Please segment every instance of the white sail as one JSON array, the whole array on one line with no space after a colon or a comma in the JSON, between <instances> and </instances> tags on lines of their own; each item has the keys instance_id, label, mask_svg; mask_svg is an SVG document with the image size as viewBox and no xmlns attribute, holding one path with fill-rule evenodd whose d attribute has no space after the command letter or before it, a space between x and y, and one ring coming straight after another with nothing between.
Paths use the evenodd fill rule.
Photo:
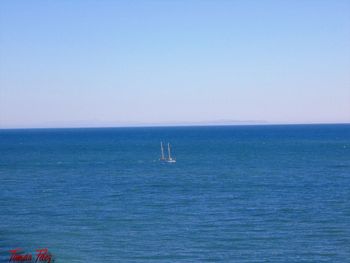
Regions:
<instances>
[{"instance_id":1,"label":"white sail","mask_svg":"<svg viewBox=\"0 0 350 263\"><path fill-rule=\"evenodd\" d=\"M171 157L170 149L170 145L168 142L168 160L169 160L173 159Z\"/></svg>"},{"instance_id":2,"label":"white sail","mask_svg":"<svg viewBox=\"0 0 350 263\"><path fill-rule=\"evenodd\" d=\"M168 143L168 158L167 162L171 163L175 163L177 161L171 157L170 143Z\"/></svg>"},{"instance_id":3,"label":"white sail","mask_svg":"<svg viewBox=\"0 0 350 263\"><path fill-rule=\"evenodd\" d=\"M164 153L163 145L161 141L161 160L165 160Z\"/></svg>"}]
</instances>

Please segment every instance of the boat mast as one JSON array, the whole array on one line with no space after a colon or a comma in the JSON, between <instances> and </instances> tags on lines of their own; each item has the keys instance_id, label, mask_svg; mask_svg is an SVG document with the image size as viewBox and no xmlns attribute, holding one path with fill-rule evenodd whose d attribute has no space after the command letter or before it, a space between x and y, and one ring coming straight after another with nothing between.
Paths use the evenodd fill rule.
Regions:
<instances>
[{"instance_id":1,"label":"boat mast","mask_svg":"<svg viewBox=\"0 0 350 263\"><path fill-rule=\"evenodd\" d=\"M161 144L161 160L164 160L165 159L164 155L164 151L162 141Z\"/></svg>"},{"instance_id":2,"label":"boat mast","mask_svg":"<svg viewBox=\"0 0 350 263\"><path fill-rule=\"evenodd\" d=\"M170 149L170 145L168 142L168 159L171 160L172 158L171 159Z\"/></svg>"}]
</instances>

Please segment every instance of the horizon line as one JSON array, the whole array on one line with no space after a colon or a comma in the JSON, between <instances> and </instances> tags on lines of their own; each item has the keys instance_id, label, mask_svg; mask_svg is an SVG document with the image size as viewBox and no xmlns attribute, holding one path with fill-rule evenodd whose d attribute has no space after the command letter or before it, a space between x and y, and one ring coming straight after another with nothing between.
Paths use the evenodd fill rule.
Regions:
<instances>
[{"instance_id":1,"label":"horizon line","mask_svg":"<svg viewBox=\"0 0 350 263\"><path fill-rule=\"evenodd\" d=\"M295 125L349 125L350 122L297 122L293 123L277 122L253 123L247 123L243 122L241 123L220 123L222 124L216 123L172 123L166 124L162 123L156 124L122 125L108 126L72 126L50 127L0 127L0 130L18 130L41 129L90 129L111 128L149 128L156 127L160 128L164 127L210 127L233 126L262 126Z\"/></svg>"}]
</instances>

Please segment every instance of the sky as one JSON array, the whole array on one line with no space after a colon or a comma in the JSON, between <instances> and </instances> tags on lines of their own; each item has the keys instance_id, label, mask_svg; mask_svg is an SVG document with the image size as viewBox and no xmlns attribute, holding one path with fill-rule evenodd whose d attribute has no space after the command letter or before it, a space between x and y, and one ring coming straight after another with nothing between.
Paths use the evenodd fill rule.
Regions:
<instances>
[{"instance_id":1,"label":"sky","mask_svg":"<svg viewBox=\"0 0 350 263\"><path fill-rule=\"evenodd\" d=\"M350 0L263 1L175 0L114 1L110 0L94 1L87 0L33 1L4 0L0 2L0 128L77 127L87 127L159 124L232 123L350 123Z\"/></svg>"}]
</instances>

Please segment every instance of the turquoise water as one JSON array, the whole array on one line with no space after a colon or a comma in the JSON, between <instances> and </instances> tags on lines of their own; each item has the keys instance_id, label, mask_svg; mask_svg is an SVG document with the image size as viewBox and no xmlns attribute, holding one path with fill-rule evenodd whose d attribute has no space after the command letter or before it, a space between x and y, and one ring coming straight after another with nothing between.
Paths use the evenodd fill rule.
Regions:
<instances>
[{"instance_id":1,"label":"turquoise water","mask_svg":"<svg viewBox=\"0 0 350 263\"><path fill-rule=\"evenodd\" d=\"M350 254L350 125L287 125L283 126L239 126L205 127L64 129L0 130L0 262L8 262L10 249L18 247L33 254L37 248L46 247L55 256L55 262L331 262L349 262ZM177 163L171 164L158 162L161 140L172 144Z\"/></svg>"}]
</instances>

